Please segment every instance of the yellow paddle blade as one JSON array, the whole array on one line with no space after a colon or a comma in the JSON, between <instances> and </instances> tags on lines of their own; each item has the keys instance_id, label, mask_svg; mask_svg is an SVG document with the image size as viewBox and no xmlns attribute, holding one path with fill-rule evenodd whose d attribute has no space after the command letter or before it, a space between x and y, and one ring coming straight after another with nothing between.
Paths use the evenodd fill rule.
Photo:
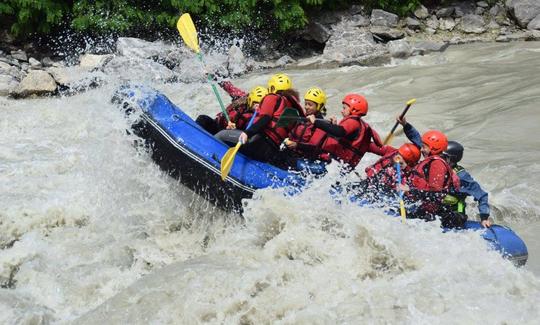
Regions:
<instances>
[{"instance_id":1,"label":"yellow paddle blade","mask_svg":"<svg viewBox=\"0 0 540 325\"><path fill-rule=\"evenodd\" d=\"M199 49L198 38L197 32L195 26L189 13L184 13L179 19L177 23L177 28L182 38L188 47L189 47L197 53L199 53Z\"/></svg>"},{"instance_id":2,"label":"yellow paddle blade","mask_svg":"<svg viewBox=\"0 0 540 325\"><path fill-rule=\"evenodd\" d=\"M400 212L402 219L402 223L404 223L406 219L406 212L404 204L404 201L402 200L400 200Z\"/></svg>"},{"instance_id":3,"label":"yellow paddle blade","mask_svg":"<svg viewBox=\"0 0 540 325\"><path fill-rule=\"evenodd\" d=\"M236 146L229 149L227 151L221 160L221 177L224 182L229 173L234 161L234 159L241 145L241 144L240 140L236 145Z\"/></svg>"},{"instance_id":4,"label":"yellow paddle blade","mask_svg":"<svg viewBox=\"0 0 540 325\"><path fill-rule=\"evenodd\" d=\"M415 103L416 101L416 99L414 98L412 99L411 99L405 104L408 106L409 106Z\"/></svg>"}]
</instances>

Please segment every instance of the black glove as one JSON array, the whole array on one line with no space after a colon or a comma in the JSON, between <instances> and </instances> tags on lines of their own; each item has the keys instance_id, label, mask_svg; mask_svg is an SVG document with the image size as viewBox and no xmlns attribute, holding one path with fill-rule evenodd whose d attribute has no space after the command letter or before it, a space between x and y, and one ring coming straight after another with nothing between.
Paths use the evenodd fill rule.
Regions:
<instances>
[{"instance_id":1,"label":"black glove","mask_svg":"<svg viewBox=\"0 0 540 325\"><path fill-rule=\"evenodd\" d=\"M480 214L480 217L481 221L486 220L489 218L489 214Z\"/></svg>"}]
</instances>

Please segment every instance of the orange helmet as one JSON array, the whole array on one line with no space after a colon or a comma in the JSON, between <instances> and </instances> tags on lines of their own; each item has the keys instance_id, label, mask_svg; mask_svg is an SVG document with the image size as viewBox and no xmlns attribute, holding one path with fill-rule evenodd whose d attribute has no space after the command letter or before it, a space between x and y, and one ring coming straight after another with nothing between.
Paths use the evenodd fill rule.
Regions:
<instances>
[{"instance_id":1,"label":"orange helmet","mask_svg":"<svg viewBox=\"0 0 540 325\"><path fill-rule=\"evenodd\" d=\"M401 146L398 150L398 152L403 158L408 165L412 166L416 164L420 158L421 154L420 149L415 145L410 143L406 143Z\"/></svg>"},{"instance_id":2,"label":"orange helmet","mask_svg":"<svg viewBox=\"0 0 540 325\"><path fill-rule=\"evenodd\" d=\"M353 115L358 115L362 116L367 114L368 110L368 103L366 99L362 95L351 93L353 94L347 94L344 98L342 102L343 104L347 104L348 105L350 109L350 113Z\"/></svg>"},{"instance_id":3,"label":"orange helmet","mask_svg":"<svg viewBox=\"0 0 540 325\"><path fill-rule=\"evenodd\" d=\"M428 146L430 150L430 154L433 155L439 154L446 150L448 145L448 141L446 136L442 132L435 130L430 130L422 135L422 142Z\"/></svg>"}]
</instances>

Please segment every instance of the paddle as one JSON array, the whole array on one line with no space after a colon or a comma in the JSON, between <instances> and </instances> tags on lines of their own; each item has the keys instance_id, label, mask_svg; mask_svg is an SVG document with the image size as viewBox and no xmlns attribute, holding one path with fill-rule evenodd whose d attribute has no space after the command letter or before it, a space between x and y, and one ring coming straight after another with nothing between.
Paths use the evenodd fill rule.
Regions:
<instances>
[{"instance_id":1,"label":"paddle","mask_svg":"<svg viewBox=\"0 0 540 325\"><path fill-rule=\"evenodd\" d=\"M222 158L221 161L221 175L222 181L225 181L229 173L234 161L234 159L242 143L241 141L238 141L235 147L229 148ZM248 123L246 130L251 126L258 112L259 111L255 111L255 112Z\"/></svg>"},{"instance_id":2,"label":"paddle","mask_svg":"<svg viewBox=\"0 0 540 325\"><path fill-rule=\"evenodd\" d=\"M204 63L202 55L199 48L197 31L189 13L184 13L179 19L177 23L177 28L182 38L188 47L190 47L197 55L204 68ZM210 74L208 74L208 80L210 83L214 93L218 100L221 109L227 121L230 122L230 120L216 86L215 85Z\"/></svg>"},{"instance_id":3,"label":"paddle","mask_svg":"<svg viewBox=\"0 0 540 325\"><path fill-rule=\"evenodd\" d=\"M404 223L406 219L406 212L404 203L403 198L403 191L401 190L399 190L400 204L400 214L402 218L401 220L403 224ZM397 185L400 185L402 180L401 177L401 167L400 163L396 163L395 166L396 166L397 176Z\"/></svg>"},{"instance_id":4,"label":"paddle","mask_svg":"<svg viewBox=\"0 0 540 325\"><path fill-rule=\"evenodd\" d=\"M306 117L301 117L296 109L292 108L285 108L284 112L281 114L277 122L277 127L287 127L292 123L298 121L304 122L308 120Z\"/></svg>"},{"instance_id":5,"label":"paddle","mask_svg":"<svg viewBox=\"0 0 540 325\"><path fill-rule=\"evenodd\" d=\"M389 144L393 138L393 135L396 129L399 124L400 123L396 121L396 122L390 132L385 139L383 143L385 145ZM416 99L410 99L406 104L406 106L402 113L401 112L400 119L402 119L403 118L411 106L412 104L416 102Z\"/></svg>"}]
</instances>

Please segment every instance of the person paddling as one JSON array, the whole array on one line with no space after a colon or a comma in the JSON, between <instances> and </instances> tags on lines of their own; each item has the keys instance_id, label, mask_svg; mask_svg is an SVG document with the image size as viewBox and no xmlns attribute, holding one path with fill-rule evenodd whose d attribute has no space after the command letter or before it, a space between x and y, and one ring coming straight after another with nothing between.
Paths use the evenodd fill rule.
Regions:
<instances>
[{"instance_id":1,"label":"person paddling","mask_svg":"<svg viewBox=\"0 0 540 325\"><path fill-rule=\"evenodd\" d=\"M321 129L315 127L315 126L309 119L296 124L289 134L288 138L283 141L284 145L298 156L314 160L316 160L322 151L322 144L327 137L327 133ZM317 87L313 87L308 89L304 97L305 108L307 116L313 116L317 119L323 119L326 114L326 95L323 90Z\"/></svg>"},{"instance_id":2,"label":"person paddling","mask_svg":"<svg viewBox=\"0 0 540 325\"><path fill-rule=\"evenodd\" d=\"M279 146L288 135L294 125L284 126L278 126L277 121L286 108L293 108L297 110L299 116L305 117L305 112L299 101L299 94L292 86L292 81L285 73L279 73L272 76L268 82L268 90L269 94L264 97L258 109L258 114L251 127L240 134L238 141L245 144L241 146L240 151L247 156L263 162L268 162L274 165L282 168L286 168L292 164L289 158L286 154L279 150Z\"/></svg>"},{"instance_id":3,"label":"person paddling","mask_svg":"<svg viewBox=\"0 0 540 325\"><path fill-rule=\"evenodd\" d=\"M451 205L454 210L464 215L466 206L465 200L467 196L472 196L478 203L478 208L482 226L487 227L491 227L491 222L489 219L490 213L490 209L488 201L488 193L484 191L480 185L468 172L466 169L457 163L462 160L464 148L461 144L455 141L449 141L447 149L443 152L442 156L445 157L448 162L460 179L460 192L447 195L444 200L446 204Z\"/></svg>"},{"instance_id":4,"label":"person paddling","mask_svg":"<svg viewBox=\"0 0 540 325\"><path fill-rule=\"evenodd\" d=\"M244 130L252 116L262 100L268 93L267 89L262 86L257 86L251 89L249 93L246 92L236 87L229 81L225 81L218 84L231 96L232 100L231 104L228 105L226 109L229 119L227 119L222 112L219 112L214 119L213 119L207 115L199 115L196 120L196 123L202 126L207 131L213 135L224 129L235 129Z\"/></svg>"},{"instance_id":5,"label":"person paddling","mask_svg":"<svg viewBox=\"0 0 540 325\"><path fill-rule=\"evenodd\" d=\"M366 122L361 118L368 114L368 103L364 96L354 93L346 95L342 101L342 114L343 118L338 124L333 117L330 121L318 120L312 115L307 117L316 127L326 132L329 136L322 145L322 151L326 153L320 156L324 159L333 158L341 160L350 166L351 171L358 164L366 152L372 152L381 155L381 148L383 145L377 132Z\"/></svg>"},{"instance_id":6,"label":"person paddling","mask_svg":"<svg viewBox=\"0 0 540 325\"><path fill-rule=\"evenodd\" d=\"M421 136L415 128L403 118L398 117L398 122L403 125L405 133L409 140L417 145L421 145L421 152L425 159L418 163L411 173L409 185L400 185L399 189L405 191L409 200L422 202L419 208L411 213L407 213L409 218L421 218L429 221L435 219L437 215L441 216L441 222L444 227L462 227L466 220L449 209L448 206L443 204L444 197L449 193L454 193L459 192L460 186L460 182L459 178L447 162L441 155L447 148L448 144L448 140L445 134L437 130L430 130L426 132Z\"/></svg>"}]
</instances>

